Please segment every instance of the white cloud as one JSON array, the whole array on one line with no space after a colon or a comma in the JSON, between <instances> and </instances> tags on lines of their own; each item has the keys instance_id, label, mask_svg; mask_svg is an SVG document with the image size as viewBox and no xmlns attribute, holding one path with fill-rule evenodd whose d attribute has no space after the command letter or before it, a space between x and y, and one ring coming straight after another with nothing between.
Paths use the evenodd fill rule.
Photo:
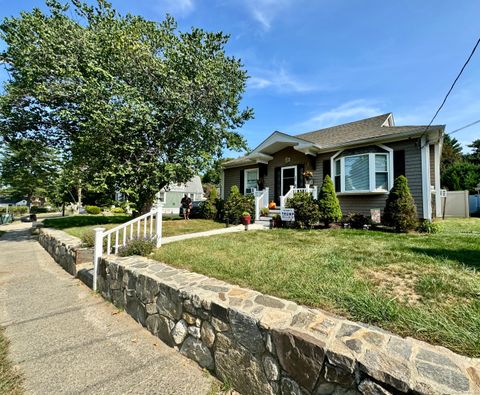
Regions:
<instances>
[{"instance_id":1,"label":"white cloud","mask_svg":"<svg viewBox=\"0 0 480 395\"><path fill-rule=\"evenodd\" d=\"M252 72L254 75L248 80L248 87L251 89L259 89L272 88L282 92L297 92L299 93L313 91L319 88L313 84L302 81L298 78L290 74L286 69L282 67L274 70L257 70Z\"/></svg>"},{"instance_id":2,"label":"white cloud","mask_svg":"<svg viewBox=\"0 0 480 395\"><path fill-rule=\"evenodd\" d=\"M329 110L315 114L306 120L293 126L292 129L300 130L310 130L319 129L366 118L375 116L384 113L381 109L372 102L365 100L355 100L343 104L339 106Z\"/></svg>"},{"instance_id":3,"label":"white cloud","mask_svg":"<svg viewBox=\"0 0 480 395\"><path fill-rule=\"evenodd\" d=\"M191 13L195 9L195 5L194 0L159 0L156 4L155 8L159 11L164 14L166 13L170 13L175 16L185 16Z\"/></svg>"},{"instance_id":4,"label":"white cloud","mask_svg":"<svg viewBox=\"0 0 480 395\"><path fill-rule=\"evenodd\" d=\"M278 14L289 6L295 2L292 0L245 0L244 3L248 9L253 18L261 25L264 30L270 30L272 23L274 19Z\"/></svg>"}]
</instances>

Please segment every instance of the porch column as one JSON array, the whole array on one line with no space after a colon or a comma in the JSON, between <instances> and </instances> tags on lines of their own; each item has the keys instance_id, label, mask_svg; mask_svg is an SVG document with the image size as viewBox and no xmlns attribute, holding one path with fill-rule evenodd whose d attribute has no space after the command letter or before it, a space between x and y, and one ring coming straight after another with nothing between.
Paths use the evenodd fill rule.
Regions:
<instances>
[{"instance_id":1,"label":"porch column","mask_svg":"<svg viewBox=\"0 0 480 395\"><path fill-rule=\"evenodd\" d=\"M442 215L440 189L441 191L440 170L440 142L434 145L434 165L435 181L434 179L435 187L435 214L436 218L440 218Z\"/></svg>"},{"instance_id":2,"label":"porch column","mask_svg":"<svg viewBox=\"0 0 480 395\"><path fill-rule=\"evenodd\" d=\"M423 214L423 219L428 220L432 220L431 190L430 175L430 149L427 138L423 136L420 143L421 145L421 155L422 177L422 192Z\"/></svg>"}]
</instances>

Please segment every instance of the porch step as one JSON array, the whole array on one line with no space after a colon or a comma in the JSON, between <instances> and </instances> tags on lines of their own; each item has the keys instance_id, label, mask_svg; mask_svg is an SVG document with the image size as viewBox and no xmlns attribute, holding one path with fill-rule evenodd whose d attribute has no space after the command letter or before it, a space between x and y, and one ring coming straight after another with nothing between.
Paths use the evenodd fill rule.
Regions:
<instances>
[{"instance_id":1,"label":"porch step","mask_svg":"<svg viewBox=\"0 0 480 395\"><path fill-rule=\"evenodd\" d=\"M260 219L255 221L255 224L261 225L265 227L270 227L270 218L268 217L260 217Z\"/></svg>"}]
</instances>

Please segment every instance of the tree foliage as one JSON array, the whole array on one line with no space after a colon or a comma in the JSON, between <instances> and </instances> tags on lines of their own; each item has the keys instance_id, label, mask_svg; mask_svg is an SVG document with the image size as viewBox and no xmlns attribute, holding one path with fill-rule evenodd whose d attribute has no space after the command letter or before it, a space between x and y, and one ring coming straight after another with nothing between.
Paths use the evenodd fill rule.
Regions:
<instances>
[{"instance_id":1,"label":"tree foliage","mask_svg":"<svg viewBox=\"0 0 480 395\"><path fill-rule=\"evenodd\" d=\"M477 139L467 146L471 148L472 148L472 153L466 155L466 159L472 163L478 165L480 165L480 139Z\"/></svg>"},{"instance_id":2,"label":"tree foliage","mask_svg":"<svg viewBox=\"0 0 480 395\"><path fill-rule=\"evenodd\" d=\"M252 109L240 109L240 103L246 84L247 75L240 61L224 54L228 37L222 33L211 33L195 28L188 32L178 32L176 22L169 15L161 24L146 20L142 17L117 13L107 1L99 0L93 7L78 0L63 5L55 0L47 0L48 13L35 9L16 18L6 18L0 26L0 34L7 47L0 55L11 77L0 100L0 129L6 142L25 137L59 148L65 157L82 171L82 178L98 188L114 185L142 207L146 207L153 201L155 193L167 184L187 181L219 156L223 148L238 149L245 147L244 140L236 130L253 116Z\"/></svg>"},{"instance_id":3,"label":"tree foliage","mask_svg":"<svg viewBox=\"0 0 480 395\"><path fill-rule=\"evenodd\" d=\"M387 199L382 221L385 225L392 227L398 232L406 232L415 229L418 223L416 207L408 185L407 178L404 176L400 176L395 179L393 188L390 191Z\"/></svg>"},{"instance_id":4,"label":"tree foliage","mask_svg":"<svg viewBox=\"0 0 480 395\"><path fill-rule=\"evenodd\" d=\"M319 208L320 216L320 220L324 222L327 227L332 223L340 220L342 216L342 212L340 206L339 201L336 195L334 185L329 175L326 175L321 186L318 199Z\"/></svg>"},{"instance_id":5,"label":"tree foliage","mask_svg":"<svg viewBox=\"0 0 480 395\"><path fill-rule=\"evenodd\" d=\"M468 190L473 193L475 193L475 189L480 183L480 164L476 164L468 162L459 162L450 166L443 172L441 180L443 186L449 190L453 191Z\"/></svg>"},{"instance_id":6,"label":"tree foliage","mask_svg":"<svg viewBox=\"0 0 480 395\"><path fill-rule=\"evenodd\" d=\"M463 160L462 149L461 145L456 138L453 138L445 134L443 143L441 159L441 164L440 164L442 172L448 168L448 167L453 165Z\"/></svg>"},{"instance_id":7,"label":"tree foliage","mask_svg":"<svg viewBox=\"0 0 480 395\"><path fill-rule=\"evenodd\" d=\"M5 187L9 187L9 194L14 198L21 199L26 198L30 203L33 197L41 198L46 196L54 187L58 171L59 159L55 151L34 140L24 139L21 139L8 143L3 151L0 161L0 181Z\"/></svg>"}]
</instances>

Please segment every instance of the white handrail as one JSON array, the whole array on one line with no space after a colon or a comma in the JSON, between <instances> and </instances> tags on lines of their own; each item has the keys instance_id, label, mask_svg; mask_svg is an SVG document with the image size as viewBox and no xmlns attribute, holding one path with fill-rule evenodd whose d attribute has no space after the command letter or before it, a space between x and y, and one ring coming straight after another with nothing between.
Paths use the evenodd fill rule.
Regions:
<instances>
[{"instance_id":1,"label":"white handrail","mask_svg":"<svg viewBox=\"0 0 480 395\"><path fill-rule=\"evenodd\" d=\"M290 189L284 196L280 196L280 205L283 209L285 205L287 200L292 197L295 193L299 192L303 192L312 194L313 198L315 199L318 197L317 192L317 186L310 187L310 185L308 185L304 188L298 188L290 185Z\"/></svg>"},{"instance_id":2,"label":"white handrail","mask_svg":"<svg viewBox=\"0 0 480 395\"><path fill-rule=\"evenodd\" d=\"M264 190L259 191L255 191L254 195L255 203L255 220L259 220L260 216L260 212L262 208L264 208L268 207L269 189L267 186Z\"/></svg>"},{"instance_id":3,"label":"white handrail","mask_svg":"<svg viewBox=\"0 0 480 395\"><path fill-rule=\"evenodd\" d=\"M119 248L125 246L127 242L133 239L133 225L137 223L137 232L136 236L140 238L141 232L141 223L143 220L143 236L147 239L147 224L149 220L149 239L155 240L157 249L161 246L162 234L163 204L158 200L155 208L149 212L113 228L108 230L104 228L95 228L95 237L93 262L94 266L93 279L93 290L97 291L98 265L100 260L104 252L104 238L107 238L106 252L109 254L113 251L114 255L118 253ZM155 232L153 229L153 224L155 216ZM114 244L112 247L112 235L114 235ZM120 240L120 231L124 231ZM127 235L127 227L131 228Z\"/></svg>"}]
</instances>

